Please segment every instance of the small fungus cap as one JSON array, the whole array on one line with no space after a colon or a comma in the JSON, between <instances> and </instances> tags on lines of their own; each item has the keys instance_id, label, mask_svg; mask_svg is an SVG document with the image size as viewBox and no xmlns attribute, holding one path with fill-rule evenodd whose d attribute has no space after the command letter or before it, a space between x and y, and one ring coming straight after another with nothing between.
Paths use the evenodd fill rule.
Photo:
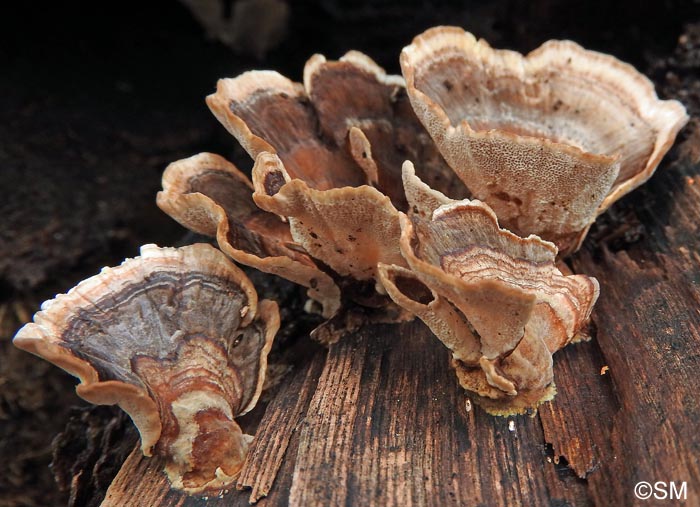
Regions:
<instances>
[{"instance_id":1,"label":"small fungus cap","mask_svg":"<svg viewBox=\"0 0 700 507\"><path fill-rule=\"evenodd\" d=\"M326 317L332 316L340 307L340 290L330 276L319 269L315 262L292 237L289 224L277 215L260 209L253 200L253 183L231 163L216 154L202 153L173 163L167 167L162 179L163 189L157 196L158 206L185 227L198 233L215 237L221 250L236 261L271 274L277 275L308 288L309 297L319 302ZM269 179L261 184L269 190L279 184Z\"/></svg>"},{"instance_id":2,"label":"small fungus cap","mask_svg":"<svg viewBox=\"0 0 700 507\"><path fill-rule=\"evenodd\" d=\"M397 209L405 209L406 203L401 188L401 164L408 158L421 161L440 190L463 194L466 190L441 157L429 136L413 113L401 77L388 75L367 56L353 50L337 61L328 61L321 55L315 55L305 64L303 85L295 83L278 74L265 71L251 71L233 79L220 80L215 94L208 97L207 102L216 116L256 160L253 176L256 202L261 208L289 219L293 238L311 255L341 275L359 280L376 280L376 260L403 263L398 248L399 231Z\"/></svg>"}]
</instances>

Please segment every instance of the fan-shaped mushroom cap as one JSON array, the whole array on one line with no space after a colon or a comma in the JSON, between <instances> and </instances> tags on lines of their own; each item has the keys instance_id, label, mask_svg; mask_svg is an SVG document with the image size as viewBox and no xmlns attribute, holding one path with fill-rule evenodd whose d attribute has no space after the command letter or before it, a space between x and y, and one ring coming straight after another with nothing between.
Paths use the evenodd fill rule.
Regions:
<instances>
[{"instance_id":1,"label":"fan-shaped mushroom cap","mask_svg":"<svg viewBox=\"0 0 700 507\"><path fill-rule=\"evenodd\" d=\"M143 454L158 453L166 458L166 471L174 487L191 493L220 491L230 486L240 470L251 437L244 435L234 419L250 410L258 399L264 379L268 353L279 324L277 305L267 300L259 302L251 282L219 251L208 245L201 244L177 249L144 245L139 256L113 268L105 268L97 275L84 281L67 293L44 303L31 324L24 326L14 338L14 344L55 364L82 380L76 389L81 397L94 404L117 404L129 414L140 431Z\"/></svg>"},{"instance_id":2,"label":"fan-shaped mushroom cap","mask_svg":"<svg viewBox=\"0 0 700 507\"><path fill-rule=\"evenodd\" d=\"M268 153L260 153L253 170L253 180L255 188L254 200L262 208L276 214L288 217L292 236L310 255L321 260L341 276L348 276L358 280L375 280L378 262L405 264L398 247L400 232L397 212L389 198L371 186L337 188L322 191L311 188L302 180L290 178L278 156ZM280 186L272 188L265 183L271 180L286 182Z\"/></svg>"},{"instance_id":3,"label":"fan-shaped mushroom cap","mask_svg":"<svg viewBox=\"0 0 700 507\"><path fill-rule=\"evenodd\" d=\"M495 211L504 227L520 235L535 234L556 243L563 255L577 249L591 223L615 201L649 178L687 120L685 109L679 102L659 100L650 81L631 66L610 56L586 50L571 41L550 41L525 57L516 52L492 49L487 43L458 28L438 26L420 35L401 54L401 66L414 109L449 163L476 198L485 202Z\"/></svg>"},{"instance_id":4,"label":"fan-shaped mushroom cap","mask_svg":"<svg viewBox=\"0 0 700 507\"><path fill-rule=\"evenodd\" d=\"M207 97L207 103L217 118L234 135L253 158L264 152L278 154L291 179L301 179L311 188L318 190L370 184L380 189L400 210L406 206L401 190L401 165L405 159L414 160L425 172L420 176L435 188L453 197L466 197L466 189L446 163L413 112L400 76L391 76L364 54L352 50L338 61L328 61L321 55L313 55L304 68L304 85L295 83L275 72L265 71L251 71L232 79L223 79L218 82L216 93Z\"/></svg>"},{"instance_id":5,"label":"fan-shaped mushroom cap","mask_svg":"<svg viewBox=\"0 0 700 507\"><path fill-rule=\"evenodd\" d=\"M263 209L289 220L292 237L307 252L342 277L363 281L376 280L377 262L405 265L398 246L399 230L397 207L405 210L406 200L400 184L401 164L406 158L418 159L426 167L425 178L438 188L462 198L467 190L443 160L429 136L413 113L400 77L388 75L367 56L351 51L338 61L327 61L322 55L315 55L306 63L303 86L292 82L277 73L260 71L248 72L234 79L219 80L216 93L206 99L217 117L256 160L253 176L255 202Z\"/></svg>"},{"instance_id":6,"label":"fan-shaped mushroom cap","mask_svg":"<svg viewBox=\"0 0 700 507\"><path fill-rule=\"evenodd\" d=\"M170 164L163 175L163 191L158 193L157 202L159 207L184 226L198 233L216 237L222 251L238 262L284 278L308 288L308 296L322 304L324 316L331 317L340 307L340 291L330 276L320 270L315 263L292 238L289 225L276 216L257 207L252 197L253 186L249 179L232 164L218 155L203 153ZM275 182L267 181L262 184L268 189L275 186Z\"/></svg>"},{"instance_id":7,"label":"fan-shaped mushroom cap","mask_svg":"<svg viewBox=\"0 0 700 507\"><path fill-rule=\"evenodd\" d=\"M410 216L401 215L401 251L414 274L399 268L382 266L380 273L383 284L394 301L424 320L450 349L462 367L459 376L463 386L483 396L507 399L505 407L516 410L551 395L552 368L551 354L573 340L588 318L598 295L598 285L595 279L580 275L564 276L555 266L556 246L533 235L523 239L499 227L496 215L486 204L475 200L454 201L429 188L416 177L408 161L404 167L404 183L409 202ZM401 287L398 275L406 279L414 278L412 291ZM424 290L415 290L418 282ZM448 304L448 310L436 311Z\"/></svg>"}]
</instances>

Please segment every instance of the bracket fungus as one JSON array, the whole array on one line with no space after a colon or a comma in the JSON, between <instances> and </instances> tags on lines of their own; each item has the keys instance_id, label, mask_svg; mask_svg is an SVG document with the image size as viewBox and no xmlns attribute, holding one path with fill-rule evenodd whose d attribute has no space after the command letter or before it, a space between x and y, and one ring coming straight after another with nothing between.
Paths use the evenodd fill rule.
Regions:
<instances>
[{"instance_id":1,"label":"bracket fungus","mask_svg":"<svg viewBox=\"0 0 700 507\"><path fill-rule=\"evenodd\" d=\"M389 76L368 57L353 50L337 61L329 61L317 54L306 63L303 86L271 71L249 71L236 78L219 80L216 93L206 99L211 110L255 160L251 182L231 164L216 155L204 154L171 164L163 178L163 189L158 198L159 206L187 228L217 237L220 248L235 260L306 286L310 297L321 304L323 316L331 317L339 310L343 299L378 309L392 302L378 284L377 263L406 264L398 248L400 232L397 210L407 207L401 187L401 164L408 157L427 169L423 177L438 189L456 197L466 196L466 188L451 170L412 111L400 76ZM251 208L253 200L259 209Z\"/></svg>"},{"instance_id":2,"label":"bracket fungus","mask_svg":"<svg viewBox=\"0 0 700 507\"><path fill-rule=\"evenodd\" d=\"M163 190L157 196L157 205L184 226L198 233L215 237L222 251L238 262L284 278L308 288L308 295L323 306L322 314L329 317L336 312L340 304L340 291L331 277L319 269L313 259L293 240L288 223L276 216L257 207L252 198L253 183L233 165L218 155L203 153L169 164L163 176Z\"/></svg>"},{"instance_id":3,"label":"bracket fungus","mask_svg":"<svg viewBox=\"0 0 700 507\"><path fill-rule=\"evenodd\" d=\"M332 269L336 275L360 281L376 281L377 262L403 262L398 249L399 230L397 210L406 207L400 181L401 163L407 158L421 161L428 170L430 181L442 190L460 193L466 191L441 157L429 136L413 113L400 77L388 75L367 56L353 50L337 61L328 61L321 55L314 55L305 65L303 85L295 83L276 73L252 71L233 79L220 79L216 93L206 98L211 110L256 161L253 173L256 203L262 208L288 219L293 237L310 255Z\"/></svg>"},{"instance_id":4,"label":"bracket fungus","mask_svg":"<svg viewBox=\"0 0 700 507\"><path fill-rule=\"evenodd\" d=\"M95 404L117 404L129 414L140 432L142 452L146 455L157 454L165 458L165 469L173 487L190 493L215 494L231 486L241 469L251 437L244 434L234 419L254 408L262 388L270 346L280 323L276 303L268 300L258 301L256 292L247 277L219 251L208 245L197 244L177 249L147 245L141 248L141 255L114 268L105 268L97 275L82 282L68 292L44 303L31 324L25 325L14 338L14 344L55 364L81 380L75 391L84 399Z\"/></svg>"},{"instance_id":5,"label":"bracket fungus","mask_svg":"<svg viewBox=\"0 0 700 507\"><path fill-rule=\"evenodd\" d=\"M488 409L500 413L532 407L553 394L552 354L579 336L598 296L598 282L583 275L565 275L557 268L556 257L576 251L596 217L614 202L650 177L688 117L680 102L659 100L650 81L627 64L567 41L550 41L528 55L495 49L458 28L438 27L419 35L401 54L402 77L389 75L364 54L352 50L336 62L317 54L307 61L300 85L273 71L249 71L235 78L221 79L206 104L255 161L251 181L221 157L205 153L170 165L166 171L157 204L189 229L216 237L220 248L235 260L302 284L328 320L323 326L336 336L339 328L354 329L364 317L350 318L353 305L375 311L375 320L395 321L418 315L451 350L459 380L465 388L493 401Z\"/></svg>"},{"instance_id":6,"label":"bracket fungus","mask_svg":"<svg viewBox=\"0 0 700 507\"><path fill-rule=\"evenodd\" d=\"M190 493L214 494L230 487L240 472L250 440L234 420L254 407L263 386L268 354L280 321L276 303L258 300L251 282L227 258L305 286L314 308L329 320L314 332L326 344L368 321L395 321L418 316L450 351L458 381L488 412L501 415L527 411L554 395L552 354L583 336L600 288L593 277L561 273L556 258L577 250L594 220L616 200L649 179L688 117L680 102L659 100L650 81L629 65L566 41L550 41L528 55L494 49L458 28L437 27L417 37L401 54L402 77L389 75L368 57L353 50L335 62L316 54L306 63L302 85L272 71L249 71L235 78L220 80L206 104L255 161L250 179L219 155L204 153L168 165L156 203L189 230L215 237L221 252L205 244L175 249L144 245L141 256L104 271L48 302L16 336L13 343L80 377L77 393L92 403L121 405L139 429L144 455L162 455L171 485Z\"/></svg>"},{"instance_id":7,"label":"bracket fungus","mask_svg":"<svg viewBox=\"0 0 700 507\"><path fill-rule=\"evenodd\" d=\"M494 210L503 226L519 235L536 234L557 244L562 256L577 250L593 221L615 201L649 179L688 118L683 105L673 100L659 100L650 81L631 66L611 56L587 50L570 41L549 41L526 56L507 50L494 50L486 42L457 27L436 27L421 34L401 53L401 66L413 107L447 161L470 190L473 197L485 202Z\"/></svg>"},{"instance_id":8,"label":"bracket fungus","mask_svg":"<svg viewBox=\"0 0 700 507\"><path fill-rule=\"evenodd\" d=\"M574 340L588 320L599 291L597 280L583 275L564 276L555 265L557 246L532 235L524 239L500 227L496 215L486 204L476 200L453 200L428 187L415 176L411 162L405 162L404 182L411 212L401 216L401 251L411 269L393 265L381 265L382 282L395 302L420 317L452 352L453 361L461 386L482 396L481 402L488 412L507 414L528 409L553 396L552 354Z\"/></svg>"}]
</instances>

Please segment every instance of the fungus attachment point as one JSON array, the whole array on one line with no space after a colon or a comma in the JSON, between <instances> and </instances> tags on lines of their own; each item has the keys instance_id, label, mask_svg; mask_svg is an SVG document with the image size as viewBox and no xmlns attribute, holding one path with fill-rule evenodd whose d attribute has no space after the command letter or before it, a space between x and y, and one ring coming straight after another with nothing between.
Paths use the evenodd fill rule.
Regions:
<instances>
[{"instance_id":1,"label":"fungus attachment point","mask_svg":"<svg viewBox=\"0 0 700 507\"><path fill-rule=\"evenodd\" d=\"M649 179L688 118L680 102L659 100L650 81L632 67L611 56L586 50L571 41L550 41L526 56L507 50L495 50L483 41L456 27L435 27L420 35L401 54L401 65L412 105L447 161L475 197L487 203L495 212L503 226L520 235L536 234L556 244L563 255L577 250L592 222L615 201Z\"/></svg>"},{"instance_id":2,"label":"fungus attachment point","mask_svg":"<svg viewBox=\"0 0 700 507\"><path fill-rule=\"evenodd\" d=\"M234 419L253 408L261 392L270 348L280 322L276 303L266 300L259 302L252 284L223 254L208 245L199 244L177 249L147 245L141 248L141 256L127 261L115 268L105 268L97 275L84 281L67 293L44 303L31 324L24 326L14 338L14 344L55 364L82 380L76 389L81 397L94 404L117 404L129 414L139 430L143 454L164 456L167 474L173 487L190 493L215 494L230 487L241 469L251 437L244 434Z\"/></svg>"},{"instance_id":3,"label":"fungus attachment point","mask_svg":"<svg viewBox=\"0 0 700 507\"><path fill-rule=\"evenodd\" d=\"M429 188L415 176L412 164L406 163L404 167L404 183L411 215L401 215L401 251L411 269L382 265L380 271L381 280L394 301L423 320L453 353L453 363L462 387L494 401L483 405L491 413L508 414L532 408L553 395L552 354L573 340L587 321L598 294L598 285L595 279L580 275L564 276L555 266L557 249L554 245L535 236L522 238L500 227L493 211L484 203L474 200L454 201Z\"/></svg>"}]
</instances>

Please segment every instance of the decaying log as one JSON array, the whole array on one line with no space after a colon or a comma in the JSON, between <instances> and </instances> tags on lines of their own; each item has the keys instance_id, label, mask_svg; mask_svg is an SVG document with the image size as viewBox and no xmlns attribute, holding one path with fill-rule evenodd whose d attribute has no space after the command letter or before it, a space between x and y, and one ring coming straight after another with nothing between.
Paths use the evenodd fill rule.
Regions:
<instances>
[{"instance_id":1,"label":"decaying log","mask_svg":"<svg viewBox=\"0 0 700 507\"><path fill-rule=\"evenodd\" d=\"M694 426L700 415L695 383L700 364L700 235L700 168L685 156L663 168L648 186L616 206L581 252L572 261L574 269L599 278L602 295L593 314L593 339L555 354L555 380L558 392L554 402L543 405L534 417L493 418L476 406L467 412L465 395L448 366L448 353L421 323L369 326L316 354L307 368L299 368L270 403L258 429L258 437L238 485L247 489L206 500L169 491L160 464L134 451L111 486L103 505L229 506L245 504L260 497L259 505L574 505L634 505L633 487L639 480L687 482L687 506L700 504L699 436ZM620 215L645 226L622 242Z\"/></svg>"}]
</instances>

